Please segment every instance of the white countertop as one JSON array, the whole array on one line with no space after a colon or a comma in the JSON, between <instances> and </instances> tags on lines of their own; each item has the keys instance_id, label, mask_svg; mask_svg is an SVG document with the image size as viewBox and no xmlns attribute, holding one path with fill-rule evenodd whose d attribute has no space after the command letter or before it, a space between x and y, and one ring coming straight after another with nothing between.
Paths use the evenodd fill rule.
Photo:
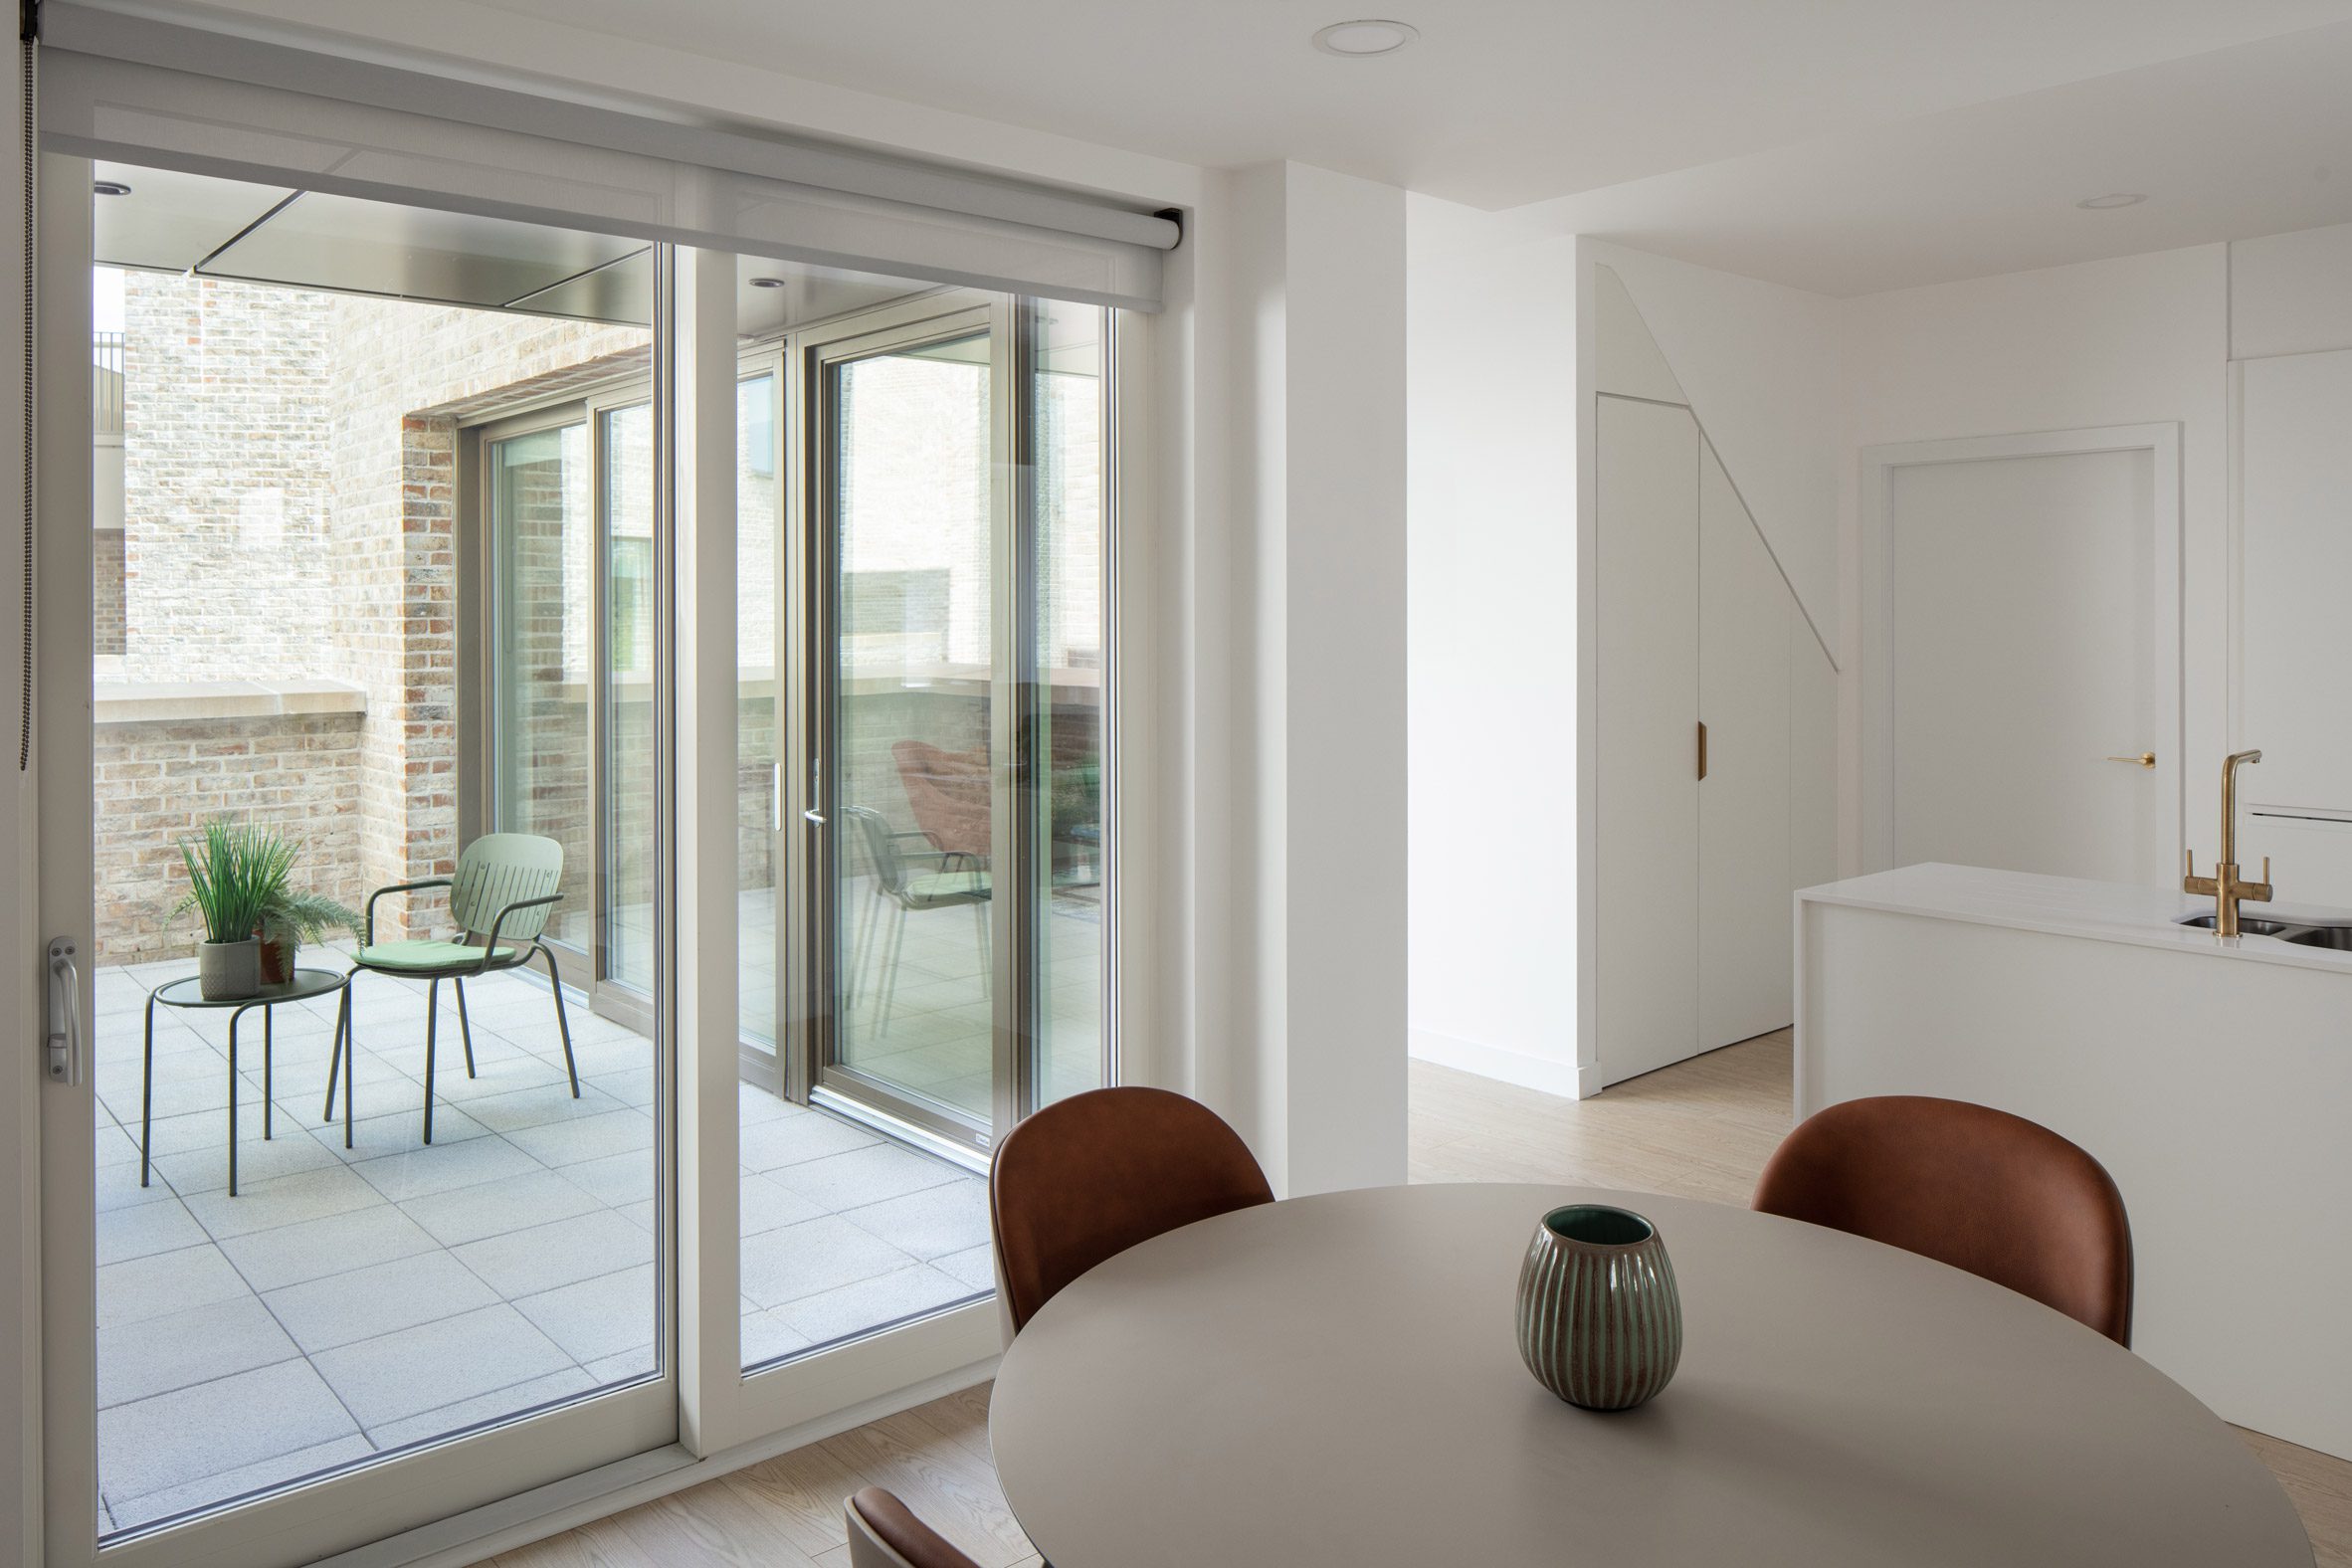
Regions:
<instances>
[{"instance_id":1,"label":"white countertop","mask_svg":"<svg viewBox=\"0 0 2352 1568\"><path fill-rule=\"evenodd\" d=\"M2352 975L2352 952L2308 947L2254 933L2230 939L2177 923L2185 915L2214 912L2214 901L2167 889L1933 863L1927 863L1799 890L1799 900L2152 947ZM2243 916L2310 924L2352 924L2352 912L2282 902L2242 905Z\"/></svg>"}]
</instances>

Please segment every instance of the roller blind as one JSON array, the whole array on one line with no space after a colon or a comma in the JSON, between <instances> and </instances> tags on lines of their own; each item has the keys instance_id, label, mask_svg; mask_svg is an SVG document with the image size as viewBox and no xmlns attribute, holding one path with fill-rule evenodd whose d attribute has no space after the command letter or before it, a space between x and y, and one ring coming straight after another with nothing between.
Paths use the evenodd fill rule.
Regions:
<instances>
[{"instance_id":1,"label":"roller blind","mask_svg":"<svg viewBox=\"0 0 2352 1568\"><path fill-rule=\"evenodd\" d=\"M43 10L41 132L45 148L77 155L865 271L1144 310L1159 308L1163 254L1180 240L1172 220L1090 198L808 142L660 118L80 6Z\"/></svg>"}]
</instances>

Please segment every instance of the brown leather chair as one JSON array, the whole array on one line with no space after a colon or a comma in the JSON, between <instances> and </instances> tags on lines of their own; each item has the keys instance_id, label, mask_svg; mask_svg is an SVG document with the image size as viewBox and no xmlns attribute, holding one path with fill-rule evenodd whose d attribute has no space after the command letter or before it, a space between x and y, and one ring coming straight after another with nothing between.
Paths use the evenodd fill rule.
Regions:
<instances>
[{"instance_id":1,"label":"brown leather chair","mask_svg":"<svg viewBox=\"0 0 2352 1568\"><path fill-rule=\"evenodd\" d=\"M1274 1201L1265 1175L1241 1137L1209 1108L1182 1095L1154 1088L1129 1086L1087 1091L1050 1105L1027 1118L1004 1139L993 1161L990 1192L992 1228L1006 1304L1015 1333L1058 1291L1091 1267L1151 1237L1225 1212Z\"/></svg>"},{"instance_id":2,"label":"brown leather chair","mask_svg":"<svg viewBox=\"0 0 2352 1568\"><path fill-rule=\"evenodd\" d=\"M2127 1214L2116 1185L2095 1158L2056 1132L2013 1114L1973 1103L1921 1096L1882 1096L1836 1103L1803 1122L1784 1140L1763 1171L1752 1208L1870 1238L1957 1267L2042 1301L2128 1346L2134 1264Z\"/></svg>"},{"instance_id":3,"label":"brown leather chair","mask_svg":"<svg viewBox=\"0 0 2352 1568\"><path fill-rule=\"evenodd\" d=\"M882 1488L867 1486L849 1499L846 1510L851 1568L980 1568L976 1561L952 1545L910 1511L893 1493Z\"/></svg>"}]
</instances>

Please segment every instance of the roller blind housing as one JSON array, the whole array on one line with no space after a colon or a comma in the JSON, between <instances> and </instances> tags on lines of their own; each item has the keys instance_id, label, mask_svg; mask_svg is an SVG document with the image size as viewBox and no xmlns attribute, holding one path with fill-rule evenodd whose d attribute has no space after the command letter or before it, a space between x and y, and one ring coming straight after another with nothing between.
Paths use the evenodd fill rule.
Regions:
<instances>
[{"instance_id":1,"label":"roller blind housing","mask_svg":"<svg viewBox=\"0 0 2352 1568\"><path fill-rule=\"evenodd\" d=\"M846 149L638 114L78 6L44 9L40 113L43 146L71 154L836 267L1129 308L1158 308L1163 255L1180 237L1173 221L1093 199Z\"/></svg>"}]
</instances>

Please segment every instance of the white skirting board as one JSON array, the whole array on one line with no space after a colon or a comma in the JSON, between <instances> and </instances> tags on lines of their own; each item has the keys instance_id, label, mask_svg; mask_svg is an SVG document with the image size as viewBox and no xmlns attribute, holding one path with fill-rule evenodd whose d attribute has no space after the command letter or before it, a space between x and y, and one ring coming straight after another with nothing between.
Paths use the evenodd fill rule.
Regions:
<instances>
[{"instance_id":1,"label":"white skirting board","mask_svg":"<svg viewBox=\"0 0 2352 1568\"><path fill-rule=\"evenodd\" d=\"M1417 1059L1519 1086L1569 1098L1585 1098L1599 1092L1602 1082L1598 1065L1563 1061L1417 1029L1408 1031L1409 1055Z\"/></svg>"}]
</instances>

